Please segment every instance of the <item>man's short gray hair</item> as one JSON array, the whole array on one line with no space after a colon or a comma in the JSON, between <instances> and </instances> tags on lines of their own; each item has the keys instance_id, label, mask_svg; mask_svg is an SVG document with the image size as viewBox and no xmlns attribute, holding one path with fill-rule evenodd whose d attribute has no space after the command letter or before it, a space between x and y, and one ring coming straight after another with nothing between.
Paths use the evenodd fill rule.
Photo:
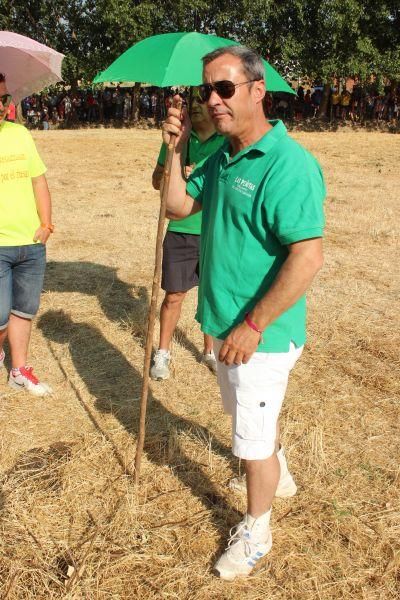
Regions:
<instances>
[{"instance_id":1,"label":"man's short gray hair","mask_svg":"<svg viewBox=\"0 0 400 600\"><path fill-rule=\"evenodd\" d=\"M210 63L221 56L227 54L238 57L242 64L244 73L248 78L250 80L258 80L265 79L265 72L264 65L260 56L255 52L247 47L237 45L239 46L225 46L217 49L209 53L202 58L203 64L203 68Z\"/></svg>"}]
</instances>

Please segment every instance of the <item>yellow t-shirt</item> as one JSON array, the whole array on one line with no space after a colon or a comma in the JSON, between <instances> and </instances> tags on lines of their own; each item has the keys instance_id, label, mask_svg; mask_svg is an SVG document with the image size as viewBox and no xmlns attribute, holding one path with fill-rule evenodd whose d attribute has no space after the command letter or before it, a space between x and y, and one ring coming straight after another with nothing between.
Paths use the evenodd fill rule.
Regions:
<instances>
[{"instance_id":1,"label":"yellow t-shirt","mask_svg":"<svg viewBox=\"0 0 400 600\"><path fill-rule=\"evenodd\" d=\"M32 244L34 234L40 224L39 218L36 207L31 178L45 174L46 168L39 155L31 135L27 129L21 125L4 121L0 125L0 246L15 246Z\"/></svg>"},{"instance_id":2,"label":"yellow t-shirt","mask_svg":"<svg viewBox=\"0 0 400 600\"><path fill-rule=\"evenodd\" d=\"M346 107L350 105L351 95L348 93L343 93L341 96L341 105Z\"/></svg>"}]
</instances>

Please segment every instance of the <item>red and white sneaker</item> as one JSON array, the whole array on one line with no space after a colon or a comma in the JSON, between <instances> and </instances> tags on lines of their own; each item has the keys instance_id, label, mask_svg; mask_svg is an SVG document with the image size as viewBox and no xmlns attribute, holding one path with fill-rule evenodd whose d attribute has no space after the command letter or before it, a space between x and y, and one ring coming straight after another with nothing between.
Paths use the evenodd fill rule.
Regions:
<instances>
[{"instance_id":1,"label":"red and white sneaker","mask_svg":"<svg viewBox=\"0 0 400 600\"><path fill-rule=\"evenodd\" d=\"M14 389L25 390L37 396L43 396L52 393L52 389L47 384L40 382L33 372L33 367L27 366L16 369L10 370L9 381L9 386Z\"/></svg>"},{"instance_id":2,"label":"red and white sneaker","mask_svg":"<svg viewBox=\"0 0 400 600\"><path fill-rule=\"evenodd\" d=\"M4 366L5 354L4 350L3 349L0 353L0 368L2 368Z\"/></svg>"}]
</instances>

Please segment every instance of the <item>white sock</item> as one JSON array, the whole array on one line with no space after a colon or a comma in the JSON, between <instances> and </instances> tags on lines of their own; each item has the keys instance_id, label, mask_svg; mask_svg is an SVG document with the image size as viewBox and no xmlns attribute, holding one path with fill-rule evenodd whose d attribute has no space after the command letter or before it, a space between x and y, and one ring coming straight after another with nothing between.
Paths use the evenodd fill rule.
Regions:
<instances>
[{"instance_id":1,"label":"white sock","mask_svg":"<svg viewBox=\"0 0 400 600\"><path fill-rule=\"evenodd\" d=\"M252 531L253 529L258 532L266 531L268 530L271 514L271 508L270 510L256 518L252 517L248 512L245 518L248 529Z\"/></svg>"}]
</instances>

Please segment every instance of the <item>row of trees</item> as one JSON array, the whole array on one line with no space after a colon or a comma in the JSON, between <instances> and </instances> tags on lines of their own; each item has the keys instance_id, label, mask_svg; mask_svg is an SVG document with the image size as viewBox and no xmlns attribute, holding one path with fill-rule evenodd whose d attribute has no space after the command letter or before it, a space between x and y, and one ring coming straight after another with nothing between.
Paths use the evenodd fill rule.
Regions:
<instances>
[{"instance_id":1,"label":"row of trees","mask_svg":"<svg viewBox=\"0 0 400 600\"><path fill-rule=\"evenodd\" d=\"M72 84L81 79L89 81L131 45L149 35L174 31L198 31L232 38L248 45L258 51L288 77L319 77L327 83L335 76L345 77L356 74L364 81L372 74L395 80L400 78L400 0L279 0L163 0L158 2L146 0L0 0L0 29L11 30L34 38L53 47L66 55L64 63L64 79Z\"/></svg>"}]
</instances>

